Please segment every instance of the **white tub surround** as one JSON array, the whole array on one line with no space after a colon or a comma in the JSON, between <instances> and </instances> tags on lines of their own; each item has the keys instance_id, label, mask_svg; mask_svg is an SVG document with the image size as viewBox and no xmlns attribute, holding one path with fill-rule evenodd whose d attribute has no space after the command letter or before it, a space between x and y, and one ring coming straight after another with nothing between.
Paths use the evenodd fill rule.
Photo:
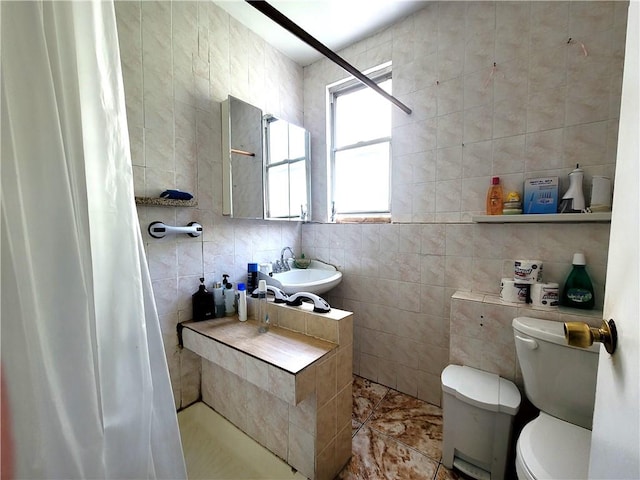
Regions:
<instances>
[{"instance_id":1,"label":"white tub surround","mask_svg":"<svg viewBox=\"0 0 640 480\"><path fill-rule=\"evenodd\" d=\"M240 322L234 317L193 323L185 323L182 332L184 346L202 357L202 400L246 433L310 479L332 479L351 457L351 411L353 314L335 309L326 315L309 311L310 306L291 307L269 303L272 326L267 333L259 334L256 320Z\"/></svg>"}]
</instances>

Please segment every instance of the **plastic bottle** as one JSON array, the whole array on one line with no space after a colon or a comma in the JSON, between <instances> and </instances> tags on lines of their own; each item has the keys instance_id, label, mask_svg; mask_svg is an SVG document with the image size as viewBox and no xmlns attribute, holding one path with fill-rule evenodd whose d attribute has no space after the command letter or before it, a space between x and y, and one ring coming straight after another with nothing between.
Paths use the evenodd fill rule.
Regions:
<instances>
[{"instance_id":1,"label":"plastic bottle","mask_svg":"<svg viewBox=\"0 0 640 480\"><path fill-rule=\"evenodd\" d=\"M492 177L492 183L488 190L486 200L486 215L502 215L503 211L503 203L504 201L502 185L500 185L500 181L499 177Z\"/></svg>"},{"instance_id":2,"label":"plastic bottle","mask_svg":"<svg viewBox=\"0 0 640 480\"><path fill-rule=\"evenodd\" d=\"M238 314L239 320L243 322L247 320L247 304L246 291L246 287L244 283L238 283L237 287L238 293Z\"/></svg>"},{"instance_id":3,"label":"plastic bottle","mask_svg":"<svg viewBox=\"0 0 640 480\"><path fill-rule=\"evenodd\" d=\"M204 278L200 278L201 283L197 292L192 295L192 301L193 313L192 317L193 321L199 321L214 318L214 298L212 293L207 290L204 284Z\"/></svg>"},{"instance_id":4,"label":"plastic bottle","mask_svg":"<svg viewBox=\"0 0 640 480\"><path fill-rule=\"evenodd\" d=\"M264 333L268 332L270 324L267 301L267 289L265 280L260 280L258 283L258 319L259 327L258 329L259 333Z\"/></svg>"},{"instance_id":5,"label":"plastic bottle","mask_svg":"<svg viewBox=\"0 0 640 480\"><path fill-rule=\"evenodd\" d=\"M584 171L576 163L576 167L569 175L569 179L570 185L567 191L562 198L559 209L559 213L579 213L585 210L585 201L582 187L584 175Z\"/></svg>"},{"instance_id":6,"label":"plastic bottle","mask_svg":"<svg viewBox=\"0 0 640 480\"><path fill-rule=\"evenodd\" d=\"M258 286L258 263L248 263L247 280L247 290L252 293Z\"/></svg>"},{"instance_id":7,"label":"plastic bottle","mask_svg":"<svg viewBox=\"0 0 640 480\"><path fill-rule=\"evenodd\" d=\"M573 257L573 268L565 283L562 295L562 304L566 306L581 309L594 309L595 299L593 286L585 268L586 263L584 254L580 253L575 253Z\"/></svg>"},{"instance_id":8,"label":"plastic bottle","mask_svg":"<svg viewBox=\"0 0 640 480\"><path fill-rule=\"evenodd\" d=\"M223 289L221 282L216 282L213 289L215 308L215 318L221 318L225 316L225 307Z\"/></svg>"},{"instance_id":9,"label":"plastic bottle","mask_svg":"<svg viewBox=\"0 0 640 480\"><path fill-rule=\"evenodd\" d=\"M231 282L227 282L224 291L225 312L225 316L229 317L235 314L235 291Z\"/></svg>"}]
</instances>

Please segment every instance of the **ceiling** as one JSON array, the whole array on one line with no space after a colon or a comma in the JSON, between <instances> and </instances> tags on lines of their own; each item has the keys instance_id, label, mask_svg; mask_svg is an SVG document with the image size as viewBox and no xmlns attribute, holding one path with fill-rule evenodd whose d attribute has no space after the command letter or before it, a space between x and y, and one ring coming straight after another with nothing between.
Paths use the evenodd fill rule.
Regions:
<instances>
[{"instance_id":1,"label":"ceiling","mask_svg":"<svg viewBox=\"0 0 640 480\"><path fill-rule=\"evenodd\" d=\"M269 0L270 4L307 32L332 50L337 51L382 29L402 18L426 6L425 0ZM308 65L323 57L316 50L310 47L242 0L215 1L216 4L279 50L302 66Z\"/></svg>"}]
</instances>

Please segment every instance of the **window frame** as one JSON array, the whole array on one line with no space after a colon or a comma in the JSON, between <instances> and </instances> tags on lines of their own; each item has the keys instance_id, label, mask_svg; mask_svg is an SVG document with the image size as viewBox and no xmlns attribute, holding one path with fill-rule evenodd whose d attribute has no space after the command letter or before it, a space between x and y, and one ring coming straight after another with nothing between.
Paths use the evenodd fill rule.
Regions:
<instances>
[{"instance_id":1,"label":"window frame","mask_svg":"<svg viewBox=\"0 0 640 480\"><path fill-rule=\"evenodd\" d=\"M290 179L290 174L291 166L300 163L304 163L306 185L308 191L310 183L310 168L308 160L310 149L310 135L308 131L300 126L304 130L305 144L305 155L301 157L288 158L275 162L270 162L271 154L271 146L269 140L270 137L269 132L271 123L275 121L283 121L283 119L269 114L263 116L263 130L265 140L264 145L264 187L265 197L264 201L265 219L278 220L295 220L306 221L309 214L309 206L307 202L303 207L301 212L295 214L291 210L291 193L288 187L288 193L289 215L275 216L271 214L271 205L269 191L269 178L270 170L276 167L287 166L287 175ZM287 125L287 139L289 139L290 131L290 122L285 122ZM307 191L307 198L310 196ZM289 151L286 157L289 157Z\"/></svg>"},{"instance_id":2,"label":"window frame","mask_svg":"<svg viewBox=\"0 0 640 480\"><path fill-rule=\"evenodd\" d=\"M350 77L327 86L329 115L327 127L330 135L328 148L329 160L329 174L330 186L329 191L330 221L333 222L348 219L352 221L357 218L366 221L371 218L387 222L391 215L392 183L391 179L392 169L392 135L380 137L347 145L336 147L336 100L341 96L359 91L368 87L353 77ZM336 167L335 169L336 153L380 144L387 143L389 150L388 160L389 164L387 210L348 211L337 212L335 206ZM377 84L392 79L392 66L391 61L363 72Z\"/></svg>"}]
</instances>

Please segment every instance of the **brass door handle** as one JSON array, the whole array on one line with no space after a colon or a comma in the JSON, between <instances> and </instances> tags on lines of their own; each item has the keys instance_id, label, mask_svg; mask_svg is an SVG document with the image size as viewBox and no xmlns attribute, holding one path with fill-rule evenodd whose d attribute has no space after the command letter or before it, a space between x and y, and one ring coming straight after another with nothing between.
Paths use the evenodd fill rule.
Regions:
<instances>
[{"instance_id":1,"label":"brass door handle","mask_svg":"<svg viewBox=\"0 0 640 480\"><path fill-rule=\"evenodd\" d=\"M564 322L564 332L567 343L571 346L586 348L590 346L595 342L603 343L607 352L612 355L615 352L617 344L617 329L613 320L603 320L600 328L589 327L585 322Z\"/></svg>"}]
</instances>

